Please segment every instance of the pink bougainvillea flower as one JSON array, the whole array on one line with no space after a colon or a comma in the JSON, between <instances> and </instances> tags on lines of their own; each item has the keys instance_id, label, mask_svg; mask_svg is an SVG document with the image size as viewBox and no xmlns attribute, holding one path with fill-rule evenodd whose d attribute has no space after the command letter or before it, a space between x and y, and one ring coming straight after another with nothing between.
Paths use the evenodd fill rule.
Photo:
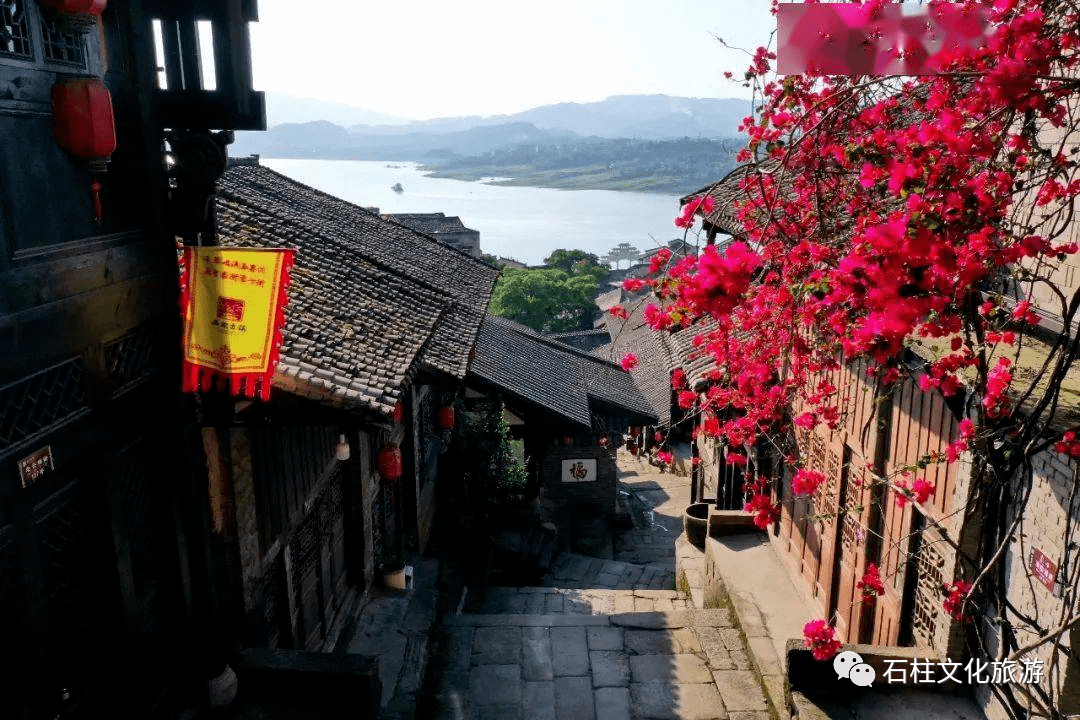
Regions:
<instances>
[{"instance_id":1,"label":"pink bougainvillea flower","mask_svg":"<svg viewBox=\"0 0 1080 720\"><path fill-rule=\"evenodd\" d=\"M956 620L962 622L968 619L963 613L964 604L971 592L972 588L972 584L966 581L958 580L949 584L944 587L944 592L948 595L943 604L943 610Z\"/></svg>"},{"instance_id":2,"label":"pink bougainvillea flower","mask_svg":"<svg viewBox=\"0 0 1080 720\"><path fill-rule=\"evenodd\" d=\"M815 494L822 485L826 482L827 478L824 473L815 470L799 469L794 475L792 479L792 490L795 495L806 496Z\"/></svg>"},{"instance_id":3,"label":"pink bougainvillea flower","mask_svg":"<svg viewBox=\"0 0 1080 720\"><path fill-rule=\"evenodd\" d=\"M658 461L666 465L671 465L673 461L673 454L669 451L664 451L662 450L657 452L657 457Z\"/></svg>"},{"instance_id":4,"label":"pink bougainvillea flower","mask_svg":"<svg viewBox=\"0 0 1080 720\"><path fill-rule=\"evenodd\" d=\"M629 292L637 292L646 287L647 283L645 280L638 278L626 278L622 285L623 289Z\"/></svg>"},{"instance_id":5,"label":"pink bougainvillea flower","mask_svg":"<svg viewBox=\"0 0 1080 720\"><path fill-rule=\"evenodd\" d=\"M727 464L739 466L746 466L748 462L748 458L745 454L737 452L727 452L725 459Z\"/></svg>"},{"instance_id":6,"label":"pink bougainvillea flower","mask_svg":"<svg viewBox=\"0 0 1080 720\"><path fill-rule=\"evenodd\" d=\"M1078 440L1078 430L1071 429L1064 432L1060 441L1056 442L1054 446L1056 452L1066 455L1073 458L1080 458L1080 440Z\"/></svg>"},{"instance_id":7,"label":"pink bougainvillea flower","mask_svg":"<svg viewBox=\"0 0 1080 720\"><path fill-rule=\"evenodd\" d=\"M654 275L658 273L663 266L667 264L671 257L671 252L668 248L663 248L653 255L650 261L649 272L650 275Z\"/></svg>"},{"instance_id":8,"label":"pink bougainvillea flower","mask_svg":"<svg viewBox=\"0 0 1080 720\"><path fill-rule=\"evenodd\" d=\"M1018 303L1015 307L1012 314L1013 319L1022 322L1029 324L1039 324L1039 316L1030 301L1025 300Z\"/></svg>"},{"instance_id":9,"label":"pink bougainvillea flower","mask_svg":"<svg viewBox=\"0 0 1080 720\"><path fill-rule=\"evenodd\" d=\"M857 589L861 590L862 601L865 603L872 602L874 598L883 595L885 591L877 564L873 563L869 563L862 578L857 584Z\"/></svg>"},{"instance_id":10,"label":"pink bougainvillea flower","mask_svg":"<svg viewBox=\"0 0 1080 720\"><path fill-rule=\"evenodd\" d=\"M675 226L683 228L688 228L693 224L695 216L699 210L705 214L713 213L715 206L715 200L710 196L706 196L692 200L685 205L680 216L675 219Z\"/></svg>"},{"instance_id":11,"label":"pink bougainvillea flower","mask_svg":"<svg viewBox=\"0 0 1080 720\"><path fill-rule=\"evenodd\" d=\"M688 383L686 373L680 368L676 368L672 371L671 380L672 387L675 391L688 389Z\"/></svg>"},{"instance_id":12,"label":"pink bougainvillea flower","mask_svg":"<svg viewBox=\"0 0 1080 720\"><path fill-rule=\"evenodd\" d=\"M632 353L629 353L622 358L620 364L623 370L628 372L638 365L638 359L636 355Z\"/></svg>"},{"instance_id":13,"label":"pink bougainvillea flower","mask_svg":"<svg viewBox=\"0 0 1080 720\"><path fill-rule=\"evenodd\" d=\"M959 425L959 430L961 438L968 440L974 436L975 428L974 422L968 418L964 418Z\"/></svg>"},{"instance_id":14,"label":"pink bougainvillea flower","mask_svg":"<svg viewBox=\"0 0 1080 720\"><path fill-rule=\"evenodd\" d=\"M808 622L804 626L804 639L806 647L811 650L812 655L816 660L823 661L830 660L840 652L842 645L835 637L835 629L828 624L826 620L819 619Z\"/></svg>"},{"instance_id":15,"label":"pink bougainvillea flower","mask_svg":"<svg viewBox=\"0 0 1080 720\"><path fill-rule=\"evenodd\" d=\"M911 492L915 501L919 504L925 504L929 498L934 495L936 489L935 486L924 479L918 479L911 485Z\"/></svg>"},{"instance_id":16,"label":"pink bougainvillea flower","mask_svg":"<svg viewBox=\"0 0 1080 720\"><path fill-rule=\"evenodd\" d=\"M773 503L768 495L762 492L758 492L750 497L744 506L744 511L755 513L754 522L756 526L762 529L766 529L780 518L780 509Z\"/></svg>"},{"instance_id":17,"label":"pink bougainvillea flower","mask_svg":"<svg viewBox=\"0 0 1080 720\"><path fill-rule=\"evenodd\" d=\"M697 394L689 390L678 391L677 401L678 407L682 409L692 409L697 399Z\"/></svg>"},{"instance_id":18,"label":"pink bougainvillea flower","mask_svg":"<svg viewBox=\"0 0 1080 720\"><path fill-rule=\"evenodd\" d=\"M608 312L613 316L617 318L626 319L628 318L628 314L626 310L622 305L616 305L609 308Z\"/></svg>"},{"instance_id":19,"label":"pink bougainvillea flower","mask_svg":"<svg viewBox=\"0 0 1080 720\"><path fill-rule=\"evenodd\" d=\"M897 480L894 484L895 500L898 507L905 507L912 500L919 504L924 504L936 492L936 486L921 478L910 483L905 479Z\"/></svg>"}]
</instances>

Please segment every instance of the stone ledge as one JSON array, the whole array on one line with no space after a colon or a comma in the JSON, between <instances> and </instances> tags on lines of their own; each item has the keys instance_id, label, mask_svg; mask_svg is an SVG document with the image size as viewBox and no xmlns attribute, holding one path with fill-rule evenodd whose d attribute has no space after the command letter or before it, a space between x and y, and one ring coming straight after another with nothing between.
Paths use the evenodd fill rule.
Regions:
<instances>
[{"instance_id":1,"label":"stone ledge","mask_svg":"<svg viewBox=\"0 0 1080 720\"><path fill-rule=\"evenodd\" d=\"M460 614L450 616L445 620L444 625L453 626L507 626L542 627L608 626L610 623L607 615L565 614Z\"/></svg>"},{"instance_id":2,"label":"stone ledge","mask_svg":"<svg viewBox=\"0 0 1080 720\"><path fill-rule=\"evenodd\" d=\"M779 565L770 570L758 562L743 568L721 561L720 552L727 547L722 542L733 541L734 545L729 550L737 554L742 550L772 552L765 533L754 526L750 515L739 511L714 511L710 517L710 534L706 541L704 594L710 604L729 605L733 610L737 625L744 636L751 666L763 685L770 705L777 716L787 718L793 710L786 667L776 647L778 643L770 632L769 619L762 611L753 593L762 583L775 587L774 579L769 576L770 572L783 572ZM754 582L748 584L745 574L753 570L760 571Z\"/></svg>"},{"instance_id":3,"label":"stone ledge","mask_svg":"<svg viewBox=\"0 0 1080 720\"><path fill-rule=\"evenodd\" d=\"M271 702L280 707L290 706L295 703L314 713L313 717L349 717L359 720L371 718L372 709L380 706L381 685L378 674L378 660L370 656L261 648L249 648L242 653L236 668L241 701ZM341 716L342 707L352 708L354 712Z\"/></svg>"}]
</instances>

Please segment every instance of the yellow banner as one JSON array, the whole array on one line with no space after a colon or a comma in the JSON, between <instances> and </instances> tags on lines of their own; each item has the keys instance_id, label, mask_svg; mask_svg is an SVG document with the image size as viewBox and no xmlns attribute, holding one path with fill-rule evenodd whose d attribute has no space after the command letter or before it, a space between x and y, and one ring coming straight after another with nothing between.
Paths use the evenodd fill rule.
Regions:
<instances>
[{"instance_id":1,"label":"yellow banner","mask_svg":"<svg viewBox=\"0 0 1080 720\"><path fill-rule=\"evenodd\" d=\"M184 323L184 359L186 363L226 374L265 374L272 371L271 361L276 360L274 341L276 325L284 298L283 287L292 251L275 249L199 248L189 246L184 248L187 284Z\"/></svg>"}]
</instances>

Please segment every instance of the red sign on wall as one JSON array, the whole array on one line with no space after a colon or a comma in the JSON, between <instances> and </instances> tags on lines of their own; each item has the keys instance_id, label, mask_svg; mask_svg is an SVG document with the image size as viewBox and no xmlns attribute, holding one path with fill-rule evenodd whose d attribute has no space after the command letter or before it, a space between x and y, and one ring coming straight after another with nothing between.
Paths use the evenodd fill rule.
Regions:
<instances>
[{"instance_id":1,"label":"red sign on wall","mask_svg":"<svg viewBox=\"0 0 1080 720\"><path fill-rule=\"evenodd\" d=\"M1052 593L1055 591L1057 567L1040 549L1035 549L1032 553L1030 563L1031 571Z\"/></svg>"}]
</instances>

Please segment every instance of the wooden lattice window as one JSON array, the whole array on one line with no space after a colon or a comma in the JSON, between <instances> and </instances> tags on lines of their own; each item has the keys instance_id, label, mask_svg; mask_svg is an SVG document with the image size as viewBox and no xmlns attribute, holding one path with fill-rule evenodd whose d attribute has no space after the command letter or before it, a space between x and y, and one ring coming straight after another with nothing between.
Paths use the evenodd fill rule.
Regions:
<instances>
[{"instance_id":1,"label":"wooden lattice window","mask_svg":"<svg viewBox=\"0 0 1080 720\"><path fill-rule=\"evenodd\" d=\"M50 62L85 67L86 63L85 36L81 33L66 29L60 26L55 18L44 17L41 24L44 58Z\"/></svg>"},{"instance_id":2,"label":"wooden lattice window","mask_svg":"<svg viewBox=\"0 0 1080 720\"><path fill-rule=\"evenodd\" d=\"M944 558L931 542L924 540L920 548L917 559L917 575L912 629L916 640L930 647L935 647L936 623L941 607L941 590L943 583Z\"/></svg>"},{"instance_id":3,"label":"wooden lattice window","mask_svg":"<svg viewBox=\"0 0 1080 720\"><path fill-rule=\"evenodd\" d=\"M30 29L25 10L25 0L0 0L0 57L8 57L22 59L33 59L33 54L30 33Z\"/></svg>"},{"instance_id":4,"label":"wooden lattice window","mask_svg":"<svg viewBox=\"0 0 1080 720\"><path fill-rule=\"evenodd\" d=\"M76 358L36 373L24 379L0 388L0 455L78 416L90 410L84 386L84 371L81 359Z\"/></svg>"},{"instance_id":5,"label":"wooden lattice window","mask_svg":"<svg viewBox=\"0 0 1080 720\"><path fill-rule=\"evenodd\" d=\"M155 373L159 367L159 354L157 344L156 328L149 326L130 333L106 345L105 350L107 366L115 388L114 393L119 394L137 385Z\"/></svg>"}]
</instances>

